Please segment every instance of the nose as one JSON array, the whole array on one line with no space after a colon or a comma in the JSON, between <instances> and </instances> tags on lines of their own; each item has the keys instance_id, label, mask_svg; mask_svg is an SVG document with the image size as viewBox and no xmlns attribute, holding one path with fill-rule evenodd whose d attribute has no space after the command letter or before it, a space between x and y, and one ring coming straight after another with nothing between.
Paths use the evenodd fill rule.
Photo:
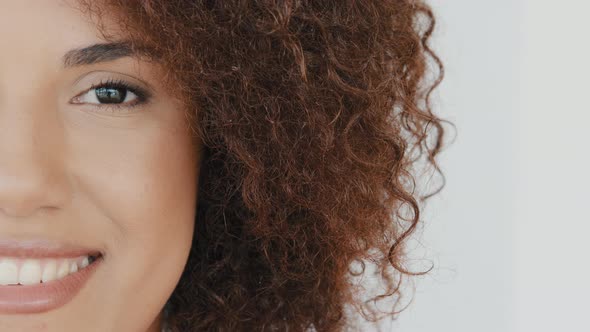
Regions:
<instances>
[{"instance_id":1,"label":"nose","mask_svg":"<svg viewBox=\"0 0 590 332\"><path fill-rule=\"evenodd\" d=\"M70 193L63 160L63 136L59 121L54 112L22 107L22 102L20 107L4 107L0 101L0 220L5 217L27 217L42 209L53 209L61 207L68 200Z\"/></svg>"}]
</instances>

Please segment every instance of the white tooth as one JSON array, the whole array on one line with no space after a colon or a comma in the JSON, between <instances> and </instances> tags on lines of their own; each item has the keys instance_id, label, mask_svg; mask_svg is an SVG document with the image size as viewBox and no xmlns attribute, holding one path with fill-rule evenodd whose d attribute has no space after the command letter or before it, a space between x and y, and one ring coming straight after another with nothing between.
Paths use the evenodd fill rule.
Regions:
<instances>
[{"instance_id":1,"label":"white tooth","mask_svg":"<svg viewBox=\"0 0 590 332\"><path fill-rule=\"evenodd\" d=\"M75 260L73 260L72 262L71 260L70 266L69 273L72 273L77 272L78 268Z\"/></svg>"},{"instance_id":2,"label":"white tooth","mask_svg":"<svg viewBox=\"0 0 590 332\"><path fill-rule=\"evenodd\" d=\"M39 260L29 259L23 260L23 262L19 272L19 283L23 285L28 285L33 284L40 283L41 277L41 266Z\"/></svg>"},{"instance_id":3,"label":"white tooth","mask_svg":"<svg viewBox=\"0 0 590 332\"><path fill-rule=\"evenodd\" d=\"M89 260L87 255L86 257L84 257L81 263L79 268L83 268L89 265Z\"/></svg>"},{"instance_id":4,"label":"white tooth","mask_svg":"<svg viewBox=\"0 0 590 332\"><path fill-rule=\"evenodd\" d=\"M42 277L43 278L41 278L43 282L49 282L47 281L55 280L57 275L57 264L56 260L52 259L48 259L50 260L47 260L43 270Z\"/></svg>"},{"instance_id":5,"label":"white tooth","mask_svg":"<svg viewBox=\"0 0 590 332\"><path fill-rule=\"evenodd\" d=\"M11 259L2 259L0 262L0 285L18 284L18 268L15 260Z\"/></svg>"},{"instance_id":6,"label":"white tooth","mask_svg":"<svg viewBox=\"0 0 590 332\"><path fill-rule=\"evenodd\" d=\"M70 267L69 262L67 259L62 259L58 267L57 271L56 278L59 279L67 275Z\"/></svg>"}]
</instances>

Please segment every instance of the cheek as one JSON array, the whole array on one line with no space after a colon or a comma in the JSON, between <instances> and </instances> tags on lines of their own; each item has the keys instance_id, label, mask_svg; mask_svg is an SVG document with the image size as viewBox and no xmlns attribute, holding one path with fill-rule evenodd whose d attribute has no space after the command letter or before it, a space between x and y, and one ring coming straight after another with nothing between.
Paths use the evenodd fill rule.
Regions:
<instances>
[{"instance_id":1,"label":"cheek","mask_svg":"<svg viewBox=\"0 0 590 332\"><path fill-rule=\"evenodd\" d=\"M143 250L148 250L153 243L165 242L167 236L173 239L176 233L184 232L193 222L196 204L196 161L193 147L187 135L163 130L147 130L143 132L136 130L125 135L110 135L109 139L96 140L92 145L92 154L87 153L80 154L86 166L81 167L85 172L81 181L85 182L88 196L99 212L109 219L111 235L115 245L120 249L132 249L128 246L141 244Z\"/></svg>"},{"instance_id":2,"label":"cheek","mask_svg":"<svg viewBox=\"0 0 590 332\"><path fill-rule=\"evenodd\" d=\"M194 146L188 133L184 131L145 126L127 130L104 129L98 141L87 134L80 134L71 154L76 156L76 167L78 171L79 193L92 205L96 215L92 216L100 225L94 225L106 250L104 269L97 276L114 295L101 301L114 310L113 315L122 315L117 319L132 321L131 316L136 315L150 317L159 310L177 283L186 262L192 239L196 206L198 163Z\"/></svg>"}]
</instances>

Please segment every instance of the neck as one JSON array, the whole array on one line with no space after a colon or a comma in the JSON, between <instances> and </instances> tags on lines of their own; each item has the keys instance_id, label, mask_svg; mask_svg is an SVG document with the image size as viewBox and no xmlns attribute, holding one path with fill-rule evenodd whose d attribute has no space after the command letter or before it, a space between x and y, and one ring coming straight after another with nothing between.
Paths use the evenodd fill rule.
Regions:
<instances>
[{"instance_id":1,"label":"neck","mask_svg":"<svg viewBox=\"0 0 590 332\"><path fill-rule=\"evenodd\" d=\"M161 332L162 330L163 315L161 311L156 318L154 320L150 326L146 331L147 332Z\"/></svg>"}]
</instances>

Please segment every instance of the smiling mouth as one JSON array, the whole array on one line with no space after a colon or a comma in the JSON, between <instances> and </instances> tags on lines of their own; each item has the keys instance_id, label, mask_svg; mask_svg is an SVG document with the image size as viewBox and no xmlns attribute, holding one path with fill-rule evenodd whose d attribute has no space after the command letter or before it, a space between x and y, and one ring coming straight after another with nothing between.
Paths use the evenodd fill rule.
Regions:
<instances>
[{"instance_id":1,"label":"smiling mouth","mask_svg":"<svg viewBox=\"0 0 590 332\"><path fill-rule=\"evenodd\" d=\"M54 280L59 280L71 274L76 273L80 270L84 269L98 259L102 255L98 254L77 256L75 257L53 258L31 258L9 257L0 257L0 285L4 286L13 285L31 285L50 282Z\"/></svg>"},{"instance_id":2,"label":"smiling mouth","mask_svg":"<svg viewBox=\"0 0 590 332\"><path fill-rule=\"evenodd\" d=\"M82 289L104 260L103 255L100 251L70 244L42 240L22 241L0 239L0 314L41 313L61 307L71 301Z\"/></svg>"}]
</instances>

